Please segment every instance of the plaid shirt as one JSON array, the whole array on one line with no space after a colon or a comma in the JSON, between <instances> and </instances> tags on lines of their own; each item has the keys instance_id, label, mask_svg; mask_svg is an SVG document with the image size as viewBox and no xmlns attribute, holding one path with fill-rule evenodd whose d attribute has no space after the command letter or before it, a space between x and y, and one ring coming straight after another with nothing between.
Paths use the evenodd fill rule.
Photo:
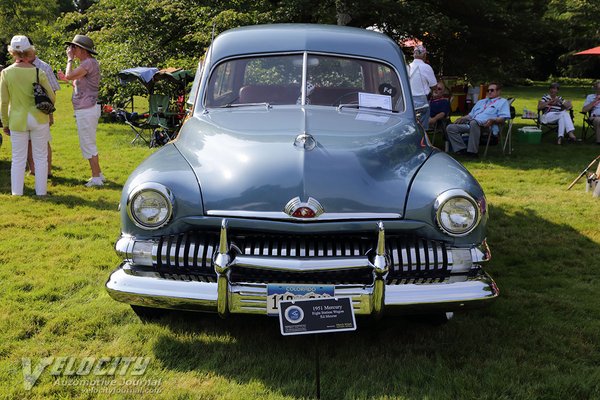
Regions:
<instances>
[{"instance_id":1,"label":"plaid shirt","mask_svg":"<svg viewBox=\"0 0 600 400\"><path fill-rule=\"evenodd\" d=\"M36 57L32 64L41 70L44 71L48 79L49 83L52 88L53 92L60 90L60 86L53 71L51 66L45 62Z\"/></svg>"}]
</instances>

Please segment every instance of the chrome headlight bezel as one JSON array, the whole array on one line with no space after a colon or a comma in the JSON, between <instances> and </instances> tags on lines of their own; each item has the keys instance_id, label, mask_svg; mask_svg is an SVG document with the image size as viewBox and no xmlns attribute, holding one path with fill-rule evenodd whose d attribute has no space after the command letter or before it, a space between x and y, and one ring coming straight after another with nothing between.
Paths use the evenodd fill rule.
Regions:
<instances>
[{"instance_id":1,"label":"chrome headlight bezel","mask_svg":"<svg viewBox=\"0 0 600 400\"><path fill-rule=\"evenodd\" d=\"M127 212L130 219L137 227L147 230L154 230L159 229L169 223L173 215L174 207L174 197L171 191L165 186L159 183L152 182L148 182L137 186L130 193L127 200ZM154 223L149 223L140 218L134 210L135 202L143 193L148 193L150 192L155 195L158 194L160 199L164 201L164 208L166 212L164 216L158 221Z\"/></svg>"},{"instance_id":2,"label":"chrome headlight bezel","mask_svg":"<svg viewBox=\"0 0 600 400\"><path fill-rule=\"evenodd\" d=\"M478 202L467 192L461 189L453 189L442 193L437 197L434 206L435 219L438 226L443 232L451 236L458 237L466 236L474 230L480 223L482 216L482 210ZM467 204L472 207L472 219L465 228L454 228L447 226L444 222L443 214L445 206L450 206L452 202L457 201L467 201Z\"/></svg>"}]
</instances>

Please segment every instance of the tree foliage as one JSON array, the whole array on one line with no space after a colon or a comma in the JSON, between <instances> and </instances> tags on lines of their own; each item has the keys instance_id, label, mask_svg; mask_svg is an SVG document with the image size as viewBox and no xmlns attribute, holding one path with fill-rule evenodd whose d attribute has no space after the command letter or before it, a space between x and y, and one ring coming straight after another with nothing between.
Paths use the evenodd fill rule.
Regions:
<instances>
[{"instance_id":1,"label":"tree foliage","mask_svg":"<svg viewBox=\"0 0 600 400\"><path fill-rule=\"evenodd\" d=\"M0 0L0 35L6 45L13 34L24 33L33 37L42 56L57 69L65 65L64 43L78 33L88 34L96 44L103 71L102 96L109 97L125 93L115 77L119 70L136 66L177 67L193 69L208 47L212 36L232 27L262 23L293 22L334 24L339 23L382 31L398 42L408 38L417 38L423 41L429 52L430 61L436 72L448 75L466 75L474 82L495 79L514 82L524 78L544 79L552 75L568 75L574 77L592 77L597 74L600 57L572 57L573 52L600 45L600 28L596 21L600 11L600 3L593 0L460 0L449 1L443 0L254 0L48 0L41 3L31 0ZM411 49L407 48L406 53L409 58Z\"/></svg>"}]
</instances>

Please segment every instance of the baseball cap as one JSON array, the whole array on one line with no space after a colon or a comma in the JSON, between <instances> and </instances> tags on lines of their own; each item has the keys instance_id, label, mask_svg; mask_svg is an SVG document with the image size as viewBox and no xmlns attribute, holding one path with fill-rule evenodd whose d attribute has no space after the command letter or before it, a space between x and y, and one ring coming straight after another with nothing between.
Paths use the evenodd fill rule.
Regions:
<instances>
[{"instance_id":1,"label":"baseball cap","mask_svg":"<svg viewBox=\"0 0 600 400\"><path fill-rule=\"evenodd\" d=\"M15 35L11 40L10 46L13 51L25 51L31 48L31 44L29 40L26 36L20 35Z\"/></svg>"}]
</instances>

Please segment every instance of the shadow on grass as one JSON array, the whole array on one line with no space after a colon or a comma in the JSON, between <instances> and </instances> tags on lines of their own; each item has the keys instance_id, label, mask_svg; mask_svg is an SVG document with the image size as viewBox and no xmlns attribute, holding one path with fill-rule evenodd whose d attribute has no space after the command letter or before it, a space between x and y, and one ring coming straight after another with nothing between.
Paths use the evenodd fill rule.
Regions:
<instances>
[{"instance_id":1,"label":"shadow on grass","mask_svg":"<svg viewBox=\"0 0 600 400\"><path fill-rule=\"evenodd\" d=\"M320 335L318 347L320 352L322 392L323 399L383 398L434 399L475 398L483 399L546 398L598 398L600 387L595 377L597 370L596 348L600 343L600 322L591 316L600 313L600 300L596 293L600 275L596 257L600 252L599 245L568 226L550 223L530 211L511 216L501 209L493 208L491 212L494 223L489 239L494 257L488 269L497 282L501 292L500 299L489 308L458 314L449 324L439 327L417 323L408 319L387 317L380 321L359 318L357 332ZM206 372L237 383L261 382L268 391L295 398L314 397L314 358L315 340L313 336L281 337L277 319L257 316L235 316L222 320L212 314L174 313L161 321L172 333L159 337L154 347L154 354L167 370Z\"/></svg>"},{"instance_id":2,"label":"shadow on grass","mask_svg":"<svg viewBox=\"0 0 600 400\"><path fill-rule=\"evenodd\" d=\"M53 194L50 191L48 196L42 198L42 201L52 202L52 203L65 206L69 208L80 207L87 207L99 210L108 211L115 211L119 205L115 202L111 201L106 201L102 199L89 199L82 196L71 195ZM103 190L96 188L90 188L87 190ZM114 186L117 188L118 184ZM106 185L102 187L106 188ZM32 197L33 193L31 193Z\"/></svg>"}]
</instances>

